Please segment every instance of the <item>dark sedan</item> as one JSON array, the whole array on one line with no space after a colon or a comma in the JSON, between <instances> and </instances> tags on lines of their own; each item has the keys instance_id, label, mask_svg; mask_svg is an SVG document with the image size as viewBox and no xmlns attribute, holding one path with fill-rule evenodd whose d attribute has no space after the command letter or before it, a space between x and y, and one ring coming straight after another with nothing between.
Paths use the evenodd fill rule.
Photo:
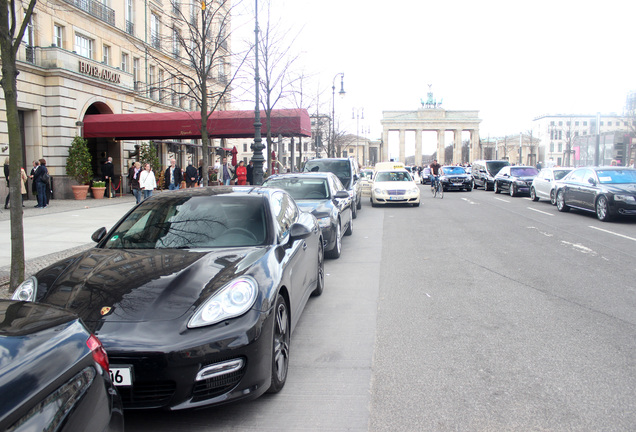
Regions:
<instances>
[{"instance_id":1,"label":"dark sedan","mask_svg":"<svg viewBox=\"0 0 636 432\"><path fill-rule=\"evenodd\" d=\"M534 179L539 173L535 167L529 166L504 166L496 175L494 179L494 192L499 193L506 190L512 198L513 197L519 194L530 194L531 185Z\"/></svg>"},{"instance_id":2,"label":"dark sedan","mask_svg":"<svg viewBox=\"0 0 636 432\"><path fill-rule=\"evenodd\" d=\"M0 300L0 431L123 431L123 412L121 400L110 379L108 358L99 340L89 332L77 316L57 307L29 302Z\"/></svg>"},{"instance_id":3,"label":"dark sedan","mask_svg":"<svg viewBox=\"0 0 636 432\"><path fill-rule=\"evenodd\" d=\"M472 176L466 172L465 168L458 166L444 166L441 168L439 180L443 187L444 191L457 190L462 190L471 191L473 182Z\"/></svg>"},{"instance_id":4,"label":"dark sedan","mask_svg":"<svg viewBox=\"0 0 636 432\"><path fill-rule=\"evenodd\" d=\"M157 408L180 409L218 404L257 397L267 391L279 392L286 382L292 333L310 295L321 295L324 285L324 267L322 234L314 215L301 211L287 192L274 188L220 186L159 193L137 205L108 232L103 227L92 235L98 246L42 270L18 288L15 295L57 305L75 312L102 341L111 361L111 368L126 408Z\"/></svg>"},{"instance_id":5,"label":"dark sedan","mask_svg":"<svg viewBox=\"0 0 636 432\"><path fill-rule=\"evenodd\" d=\"M571 172L558 184L556 194L556 204L559 211L566 212L573 208L596 213L598 220L607 221L618 215L636 216L636 169L621 167L587 167L576 169Z\"/></svg>"},{"instance_id":6,"label":"dark sedan","mask_svg":"<svg viewBox=\"0 0 636 432\"><path fill-rule=\"evenodd\" d=\"M342 242L342 234L349 236L353 233L353 200L336 175L332 173L318 173L281 174L269 177L263 184L263 186L280 188L286 191L291 195L302 210L312 213L316 218L322 230L325 244L324 248L325 256L329 258L339 258L341 254Z\"/></svg>"}]
</instances>

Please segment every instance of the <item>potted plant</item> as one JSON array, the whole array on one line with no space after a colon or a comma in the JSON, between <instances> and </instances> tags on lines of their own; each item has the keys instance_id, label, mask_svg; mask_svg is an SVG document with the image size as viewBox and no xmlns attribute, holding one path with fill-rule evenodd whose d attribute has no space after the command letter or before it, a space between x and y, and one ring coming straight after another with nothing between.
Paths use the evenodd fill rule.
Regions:
<instances>
[{"instance_id":1,"label":"potted plant","mask_svg":"<svg viewBox=\"0 0 636 432\"><path fill-rule=\"evenodd\" d=\"M92 182L91 191L94 199L103 199L105 193L106 187L106 183L103 181L94 181Z\"/></svg>"},{"instance_id":2,"label":"potted plant","mask_svg":"<svg viewBox=\"0 0 636 432\"><path fill-rule=\"evenodd\" d=\"M86 199L90 181L93 176L91 161L91 155L88 148L87 140L76 135L69 150L66 166L66 174L76 181L79 185L72 185L73 192L75 196L75 199L82 200Z\"/></svg>"}]
</instances>

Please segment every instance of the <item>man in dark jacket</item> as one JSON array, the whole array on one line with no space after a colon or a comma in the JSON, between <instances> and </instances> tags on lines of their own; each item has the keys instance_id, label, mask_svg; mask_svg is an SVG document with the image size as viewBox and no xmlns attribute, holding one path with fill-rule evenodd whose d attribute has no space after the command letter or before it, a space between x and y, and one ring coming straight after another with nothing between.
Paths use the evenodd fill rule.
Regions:
<instances>
[{"instance_id":1,"label":"man in dark jacket","mask_svg":"<svg viewBox=\"0 0 636 432\"><path fill-rule=\"evenodd\" d=\"M197 169L192 165L192 161L190 160L186 169L185 182L186 180L186 187L189 188L195 187L197 183L198 173Z\"/></svg>"},{"instance_id":2,"label":"man in dark jacket","mask_svg":"<svg viewBox=\"0 0 636 432\"><path fill-rule=\"evenodd\" d=\"M105 181L108 193L108 197L112 197L113 195L114 169L112 161L112 157L108 157L107 161L103 164L102 169L102 173L104 181Z\"/></svg>"},{"instance_id":3,"label":"man in dark jacket","mask_svg":"<svg viewBox=\"0 0 636 432\"><path fill-rule=\"evenodd\" d=\"M247 172L247 184L249 185L253 185L253 162L254 161L250 160L249 163L246 168Z\"/></svg>"},{"instance_id":4,"label":"man in dark jacket","mask_svg":"<svg viewBox=\"0 0 636 432\"><path fill-rule=\"evenodd\" d=\"M164 184L166 189L173 190L179 189L182 181L183 181L183 174L181 169L176 163L176 159L172 158L170 161L170 166L166 169L164 177Z\"/></svg>"}]
</instances>

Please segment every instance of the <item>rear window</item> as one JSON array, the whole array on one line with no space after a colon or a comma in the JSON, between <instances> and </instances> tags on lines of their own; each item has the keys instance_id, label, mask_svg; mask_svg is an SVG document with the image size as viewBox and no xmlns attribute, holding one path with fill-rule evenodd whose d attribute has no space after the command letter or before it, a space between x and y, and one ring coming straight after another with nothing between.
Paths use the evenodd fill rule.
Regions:
<instances>
[{"instance_id":1,"label":"rear window","mask_svg":"<svg viewBox=\"0 0 636 432\"><path fill-rule=\"evenodd\" d=\"M492 161L490 162L486 162L487 171L493 176L495 176L503 167L511 165L506 161Z\"/></svg>"},{"instance_id":2,"label":"rear window","mask_svg":"<svg viewBox=\"0 0 636 432\"><path fill-rule=\"evenodd\" d=\"M350 187L351 179L351 174L350 163L345 160L311 160L306 162L304 169L305 172L330 172L336 175L347 189Z\"/></svg>"}]
</instances>

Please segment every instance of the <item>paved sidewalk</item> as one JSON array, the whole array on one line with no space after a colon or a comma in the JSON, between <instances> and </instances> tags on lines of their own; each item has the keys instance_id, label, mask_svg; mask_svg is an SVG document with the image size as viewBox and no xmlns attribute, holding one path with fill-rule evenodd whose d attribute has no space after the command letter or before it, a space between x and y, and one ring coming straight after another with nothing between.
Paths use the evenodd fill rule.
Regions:
<instances>
[{"instance_id":1,"label":"paved sidewalk","mask_svg":"<svg viewBox=\"0 0 636 432\"><path fill-rule=\"evenodd\" d=\"M65 200L51 200L50 205L44 209L34 208L36 201L25 201L23 217L25 252L25 275L28 276L63 258L94 246L90 237L95 230L101 227L109 228L118 220L134 205L135 201L132 195L109 199ZM3 246L0 250L0 298L6 298L11 295L9 288L11 243L10 242L10 211L2 209L0 213L0 241Z\"/></svg>"}]
</instances>

